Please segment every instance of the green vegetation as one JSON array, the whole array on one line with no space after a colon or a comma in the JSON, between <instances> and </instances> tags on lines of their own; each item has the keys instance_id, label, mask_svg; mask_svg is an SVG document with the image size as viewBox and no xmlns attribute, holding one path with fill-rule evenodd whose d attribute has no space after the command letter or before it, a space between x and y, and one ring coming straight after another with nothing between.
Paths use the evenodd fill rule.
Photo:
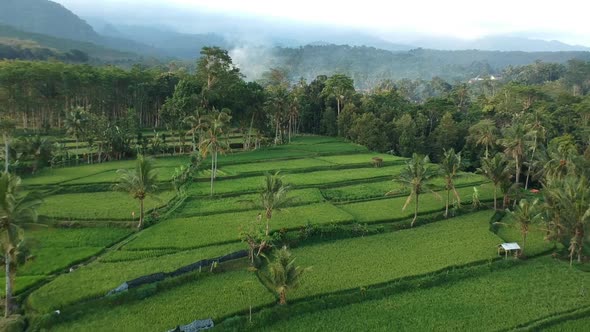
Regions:
<instances>
[{"instance_id":1,"label":"green vegetation","mask_svg":"<svg viewBox=\"0 0 590 332\"><path fill-rule=\"evenodd\" d=\"M219 214L200 217L172 219L149 228L140 234L124 248L131 250L160 249L189 249L221 243L239 241L239 228L256 219L259 213L264 214L263 210L258 211L254 210L246 212ZM285 208L273 215L272 230L293 229L304 226L308 223L314 224L349 223L354 221L351 215L328 203L315 204Z\"/></svg>"},{"instance_id":2,"label":"green vegetation","mask_svg":"<svg viewBox=\"0 0 590 332\"><path fill-rule=\"evenodd\" d=\"M567 321L562 322L556 325L544 329L545 331L550 332L558 332L562 331L577 332L582 332L587 331L588 327L590 323L590 317L586 317L588 318L583 318Z\"/></svg>"},{"instance_id":3,"label":"green vegetation","mask_svg":"<svg viewBox=\"0 0 590 332\"><path fill-rule=\"evenodd\" d=\"M293 254L297 259L297 263L303 266L313 266L313 271L306 275L305 281L298 290L293 292L293 297L302 298L340 290L357 289L409 276L429 273L451 266L458 266L476 261L490 259L497 256L496 245L502 242L499 238L488 231L491 212L487 211L460 217L447 221L421 227L414 230L404 230L392 233L352 239L347 239L332 243L319 244L304 248L293 250ZM364 274L360 271L371 271ZM358 255L360 249L363 255Z\"/></svg>"},{"instance_id":4,"label":"green vegetation","mask_svg":"<svg viewBox=\"0 0 590 332\"><path fill-rule=\"evenodd\" d=\"M202 197L189 197L183 207L177 211L176 216L181 217L186 217L199 215L203 214L222 213L248 210L252 210L256 209L254 202L259 196L259 194L248 194L238 196L225 198L221 197L210 198ZM290 203L293 205L300 205L316 203L324 201L322 194L319 189L315 188L295 190L291 192L292 199Z\"/></svg>"},{"instance_id":5,"label":"green vegetation","mask_svg":"<svg viewBox=\"0 0 590 332\"><path fill-rule=\"evenodd\" d=\"M407 199L406 197L397 197L385 199L339 205L341 209L349 213L359 222L374 222L396 220L404 219L414 215L414 211L409 210L403 211L401 210ZM441 198L434 195L425 195L421 200L419 211L420 214L444 210L445 204ZM484 201L492 198L492 189L490 185L486 184L479 186L475 186L479 189L480 200ZM457 190L461 197L463 202L467 204L470 202L473 192L473 187L466 187Z\"/></svg>"},{"instance_id":6,"label":"green vegetation","mask_svg":"<svg viewBox=\"0 0 590 332\"><path fill-rule=\"evenodd\" d=\"M167 330L181 324L187 324L196 319L205 319L210 317L215 320L226 315L242 311L249 305L258 306L272 303L274 298L257 280L256 275L245 270L222 273L201 277L178 286L165 290L145 300L139 300L123 305L112 307L100 307L85 315L83 319L55 326L52 330L57 331L91 330L95 331L112 329L113 326L128 331ZM253 288L247 295L239 289L245 285Z\"/></svg>"},{"instance_id":7,"label":"green vegetation","mask_svg":"<svg viewBox=\"0 0 590 332\"><path fill-rule=\"evenodd\" d=\"M35 281L41 280L45 276L65 269L78 262L80 262L97 254L107 246L119 241L130 233L128 229L108 228L92 228L70 229L58 228L38 227L38 229L28 231L25 235L30 247L31 255L33 258L19 269L17 279L17 292ZM25 284L19 284L20 277L25 280ZM2 271L1 275L5 275Z\"/></svg>"},{"instance_id":8,"label":"green vegetation","mask_svg":"<svg viewBox=\"0 0 590 332\"><path fill-rule=\"evenodd\" d=\"M0 190L5 199L0 208L8 303L12 300L10 286L16 281L17 300L31 330L162 330L207 317L240 329L271 328L263 325L241 325L246 315L283 328L293 307L295 329L339 328L383 329L534 329L581 317L590 306L587 298L590 211L589 62L571 61L565 65L541 63L505 69L503 79L450 84L441 79L390 81L357 93L353 79L343 74L320 76L311 81L289 82L301 62L293 61L288 72L274 68L259 82L246 82L226 50L205 46L194 70L173 64L156 68L136 66L129 71L110 66L96 67L50 62L0 61L0 91L1 125L5 174L31 174L24 181L27 196L40 188L48 197L40 209L42 224L69 228L27 228L24 238L13 225L36 220L34 210L27 207L13 189ZM211 268L171 277L168 273L193 263L248 249L249 258L211 264ZM518 242L524 250L511 257L497 257L497 245L505 241ZM150 283L106 297L107 292L136 277ZM495 69L473 62L469 73L487 78ZM410 61L424 61L431 51L414 50ZM134 210L140 221L135 233L128 229ZM287 245L276 260L259 258ZM146 215L146 230L142 230L144 211L162 207ZM161 200L149 200L159 187ZM165 281L149 274L167 275Z\"/></svg>"},{"instance_id":9,"label":"green vegetation","mask_svg":"<svg viewBox=\"0 0 590 332\"><path fill-rule=\"evenodd\" d=\"M383 198L385 193L391 193L392 195L403 194L406 192L400 184L389 180L383 181L343 186L332 188L322 189L322 193L329 201L340 202L379 198ZM486 180L482 176L471 173L460 173L455 182L456 187L462 187L472 185L477 185ZM444 180L440 176L430 181L433 186L442 190Z\"/></svg>"},{"instance_id":10,"label":"green vegetation","mask_svg":"<svg viewBox=\"0 0 590 332\"><path fill-rule=\"evenodd\" d=\"M508 329L554 313L590 305L589 297L580 295L580 289L590 287L590 281L584 272L568 270L563 263L544 257L510 269L497 271L484 276L468 279L458 283L425 289L420 289L388 297L381 300L371 301L355 304L340 308L315 312L293 318L268 327L268 331L306 331L320 329L324 330L365 329L379 331L394 330L470 330L493 331ZM418 314L421 319L410 319ZM514 280L527 280L526 284ZM582 326L574 321L573 326ZM416 308L421 308L419 314Z\"/></svg>"},{"instance_id":11,"label":"green vegetation","mask_svg":"<svg viewBox=\"0 0 590 332\"><path fill-rule=\"evenodd\" d=\"M36 311L44 313L81 301L101 297L124 282L145 275L160 272L171 272L183 266L208 258L220 256L238 250L243 247L236 244L210 247L152 258L140 259L132 261L125 261L109 263L105 262L95 262L73 272L61 275L49 283L43 286L28 297L27 304Z\"/></svg>"},{"instance_id":12,"label":"green vegetation","mask_svg":"<svg viewBox=\"0 0 590 332\"><path fill-rule=\"evenodd\" d=\"M136 220L139 216L139 211L137 202L127 193L115 192L97 192L93 193L84 193L52 195L44 198L44 203L39 210L39 214L62 220ZM175 193L171 191L158 192L155 197L148 197L145 202L145 207L146 211L165 205L174 197ZM61 202L67 202L71 205L66 209L61 206ZM135 217L132 216L132 212L135 212Z\"/></svg>"},{"instance_id":13,"label":"green vegetation","mask_svg":"<svg viewBox=\"0 0 590 332\"><path fill-rule=\"evenodd\" d=\"M398 172L401 166L388 166L390 167L374 168L342 169L343 170L309 172L304 174L285 174L285 182L294 187L329 185L334 183L345 182L368 179L377 179L390 176ZM259 189L264 177L260 176L218 181L216 185L216 193L220 194L250 192ZM202 182L189 187L190 194L206 195L208 189Z\"/></svg>"}]
</instances>

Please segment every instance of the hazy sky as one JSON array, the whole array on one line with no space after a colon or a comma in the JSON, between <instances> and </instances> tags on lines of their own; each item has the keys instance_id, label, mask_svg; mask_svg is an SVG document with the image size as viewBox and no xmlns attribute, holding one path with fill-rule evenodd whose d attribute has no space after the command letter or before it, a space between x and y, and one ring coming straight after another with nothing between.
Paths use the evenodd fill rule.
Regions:
<instances>
[{"instance_id":1,"label":"hazy sky","mask_svg":"<svg viewBox=\"0 0 590 332\"><path fill-rule=\"evenodd\" d=\"M590 1L580 0L491 0L484 1L474 0L381 0L344 1L308 0L285 1L277 0L104 0L97 1L85 0L54 0L82 15L106 16L119 12L131 12L139 18L143 15L153 20L161 15L163 21L169 21L173 13L182 13L184 17L203 11L233 15L259 16L269 19L295 21L305 23L317 23L358 28L373 31L386 39L389 34L407 33L464 38L468 39L491 35L506 34L515 34L544 39L558 39L565 42L590 45L590 24L587 24ZM163 11L161 7L170 7L171 12ZM172 8L181 10L172 12Z\"/></svg>"}]
</instances>

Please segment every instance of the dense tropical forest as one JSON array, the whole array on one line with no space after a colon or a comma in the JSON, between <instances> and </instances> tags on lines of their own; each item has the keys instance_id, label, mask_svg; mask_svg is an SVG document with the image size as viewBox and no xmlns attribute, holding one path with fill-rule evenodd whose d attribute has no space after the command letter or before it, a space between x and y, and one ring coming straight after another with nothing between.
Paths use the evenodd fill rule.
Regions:
<instances>
[{"instance_id":1,"label":"dense tropical forest","mask_svg":"<svg viewBox=\"0 0 590 332\"><path fill-rule=\"evenodd\" d=\"M550 141L568 136L580 154L588 150L588 92L590 88L590 63L576 60L563 64L536 62L530 65L506 68L498 77L482 75L472 81L453 84L436 77L430 80L387 80L377 83L371 90L357 90L353 79L345 75L319 76L309 82L303 79L293 82L287 69L279 68L266 71L260 81L246 82L226 50L205 48L194 72L173 65L154 67L134 66L130 71L111 66L99 67L51 62L4 61L0 63L0 101L4 116L13 122L21 137L42 146L33 148L14 144L8 153L16 158L15 169L30 168L30 163L46 168L70 158L81 158L82 153L88 161L134 156L138 153L184 152L194 148L198 140L200 118L216 111L224 112L231 116L230 128L244 137L244 143L252 141L257 134L273 143L285 143L294 133L303 133L342 137L366 146L372 150L409 156L414 152L430 155L434 161L440 161L443 149L461 151L473 169L477 167L482 147L477 136L481 130L492 134L485 146L490 155L503 150L498 141L516 125L524 126L528 137L531 126L542 126L542 137L535 139L535 144L547 147ZM89 148L81 153L65 153L50 134L67 132L76 143L83 143ZM173 148L144 136L146 132L159 134L159 139L173 133L177 145ZM525 153L533 147L529 146L523 150L519 163L533 162ZM535 158L540 158L543 152L536 151ZM34 154L26 151L52 151Z\"/></svg>"}]
</instances>

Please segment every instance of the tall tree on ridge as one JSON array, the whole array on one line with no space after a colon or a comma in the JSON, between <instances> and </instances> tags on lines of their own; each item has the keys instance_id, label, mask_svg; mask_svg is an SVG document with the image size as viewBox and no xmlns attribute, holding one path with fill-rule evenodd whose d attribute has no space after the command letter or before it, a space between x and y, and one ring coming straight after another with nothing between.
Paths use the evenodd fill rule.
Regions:
<instances>
[{"instance_id":1,"label":"tall tree on ridge","mask_svg":"<svg viewBox=\"0 0 590 332\"><path fill-rule=\"evenodd\" d=\"M407 161L405 166L394 180L402 184L411 190L402 209L405 210L410 203L414 200L415 207L414 210L414 216L411 224L412 228L417 219L419 207L419 198L428 186L428 181L438 174L435 170L428 166L430 159L426 156L421 155L414 153L409 161ZM385 195L392 193L391 191Z\"/></svg>"},{"instance_id":2,"label":"tall tree on ridge","mask_svg":"<svg viewBox=\"0 0 590 332\"><path fill-rule=\"evenodd\" d=\"M15 258L20 244L23 240L24 234L21 226L28 223L36 222L37 218L37 209L42 203L40 196L34 192L30 192L24 195L20 193L21 187L21 179L17 176L12 175L8 173L3 173L0 177L0 241L4 255L6 286L5 297L6 295L5 313L5 317L10 316L12 309L12 300L13 280L14 272L10 270L17 266L10 260Z\"/></svg>"},{"instance_id":3,"label":"tall tree on ridge","mask_svg":"<svg viewBox=\"0 0 590 332\"><path fill-rule=\"evenodd\" d=\"M448 218L450 198L451 190L453 194L459 205L461 204L460 196L457 191L455 187L454 180L462 167L462 162L461 153L456 153L453 148L449 150L444 150L443 157L440 164L442 174L445 180L445 188L447 192L445 212L445 217Z\"/></svg>"},{"instance_id":4,"label":"tall tree on ridge","mask_svg":"<svg viewBox=\"0 0 590 332\"><path fill-rule=\"evenodd\" d=\"M205 120L206 128L204 132L204 136L199 145L199 150L204 159L207 155L211 155L211 197L214 192L214 180L217 174L218 158L219 153L223 154L229 150L229 145L225 136L225 129L232 117L224 110L221 111L213 110L213 113L208 116Z\"/></svg>"},{"instance_id":5,"label":"tall tree on ridge","mask_svg":"<svg viewBox=\"0 0 590 332\"><path fill-rule=\"evenodd\" d=\"M144 201L147 196L156 192L158 187L157 184L157 174L153 168L153 160L142 155L139 155L137 159L135 169L120 169L116 172L119 175L118 182L114 187L115 190L129 193L134 199L138 199L140 203L140 216L137 228L140 229L143 227L144 217Z\"/></svg>"}]
</instances>

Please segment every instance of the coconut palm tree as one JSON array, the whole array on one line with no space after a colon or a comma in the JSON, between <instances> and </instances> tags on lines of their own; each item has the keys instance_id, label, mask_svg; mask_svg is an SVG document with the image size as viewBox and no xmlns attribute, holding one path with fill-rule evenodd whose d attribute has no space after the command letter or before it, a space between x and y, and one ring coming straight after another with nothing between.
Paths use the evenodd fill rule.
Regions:
<instances>
[{"instance_id":1,"label":"coconut palm tree","mask_svg":"<svg viewBox=\"0 0 590 332\"><path fill-rule=\"evenodd\" d=\"M497 154L492 158L483 158L481 161L481 166L477 171L482 174L488 178L493 183L494 187L494 209L497 210L497 190L500 185L505 181L510 178L510 174L508 166L508 163L502 154Z\"/></svg>"},{"instance_id":2,"label":"coconut palm tree","mask_svg":"<svg viewBox=\"0 0 590 332\"><path fill-rule=\"evenodd\" d=\"M4 157L5 168L4 172L8 174L9 168L9 155L10 145L12 137L16 124L13 120L6 118L2 118L0 121L0 132L1 132L5 147L5 159Z\"/></svg>"},{"instance_id":3,"label":"coconut palm tree","mask_svg":"<svg viewBox=\"0 0 590 332\"><path fill-rule=\"evenodd\" d=\"M469 135L468 139L476 144L476 146L485 146L485 158L489 158L489 149L493 147L497 139L497 130L495 121L490 119L484 119L469 128Z\"/></svg>"},{"instance_id":4,"label":"coconut palm tree","mask_svg":"<svg viewBox=\"0 0 590 332\"><path fill-rule=\"evenodd\" d=\"M556 200L555 204L559 210L561 222L570 233L570 257L572 261L575 255L579 263L581 260L588 225L590 225L590 181L584 176L569 175L553 184L552 188L548 188L552 193L552 197Z\"/></svg>"},{"instance_id":5,"label":"coconut palm tree","mask_svg":"<svg viewBox=\"0 0 590 332\"><path fill-rule=\"evenodd\" d=\"M260 206L265 210L266 226L265 235L269 237L270 229L270 221L274 211L286 206L291 200L288 194L290 186L283 183L283 178L278 171L274 174L266 174L263 187L260 196Z\"/></svg>"},{"instance_id":6,"label":"coconut palm tree","mask_svg":"<svg viewBox=\"0 0 590 332\"><path fill-rule=\"evenodd\" d=\"M511 126L505 128L502 132L503 138L498 140L499 144L504 147L504 153L514 161L515 171L515 183L520 184L520 177L523 161L525 151L529 137L526 127L520 123L516 123Z\"/></svg>"},{"instance_id":7,"label":"coconut palm tree","mask_svg":"<svg viewBox=\"0 0 590 332\"><path fill-rule=\"evenodd\" d=\"M449 206L451 193L452 192L459 205L461 204L460 196L457 191L455 187L454 180L462 166L462 162L461 153L456 153L452 148L449 150L444 150L443 157L440 164L440 169L443 176L445 180L445 188L447 192L445 212L445 217L448 217Z\"/></svg>"},{"instance_id":8,"label":"coconut palm tree","mask_svg":"<svg viewBox=\"0 0 590 332\"><path fill-rule=\"evenodd\" d=\"M285 246L281 249L275 251L273 261L270 261L267 257L268 265L268 273L264 276L266 280L275 290L279 295L279 305L286 305L286 299L287 293L298 288L301 282L303 275L312 269L309 267L305 268L295 265L295 260Z\"/></svg>"},{"instance_id":9,"label":"coconut palm tree","mask_svg":"<svg viewBox=\"0 0 590 332\"><path fill-rule=\"evenodd\" d=\"M6 286L5 296L6 294L5 317L10 316L12 307L11 302L12 298L13 280L14 273L12 270L16 266L10 259L18 257L19 245L23 240L24 233L21 225L37 221L37 208L42 204L42 200L38 194L33 192L23 195L20 193L21 185L21 179L17 176L12 175L8 173L3 173L0 177L0 241L4 255Z\"/></svg>"},{"instance_id":10,"label":"coconut palm tree","mask_svg":"<svg viewBox=\"0 0 590 332\"><path fill-rule=\"evenodd\" d=\"M539 114L536 113L534 119L527 126L528 131L527 134L528 137L527 142L527 147L531 153L527 167L527 173L525 181L525 190L528 189L531 173L538 167L539 163L537 154L537 150L539 146L539 141L545 140L546 134L546 129L543 125L539 117Z\"/></svg>"},{"instance_id":11,"label":"coconut palm tree","mask_svg":"<svg viewBox=\"0 0 590 332\"><path fill-rule=\"evenodd\" d=\"M229 114L223 111L221 112L214 110L214 113L207 117L204 121L206 121L206 127L203 138L199 145L199 149L204 159L209 155L211 156L211 197L215 191L213 186L217 171L217 162L218 154L223 154L229 150L229 144L224 136L225 132L225 128L229 122L231 118Z\"/></svg>"},{"instance_id":12,"label":"coconut palm tree","mask_svg":"<svg viewBox=\"0 0 590 332\"><path fill-rule=\"evenodd\" d=\"M203 131L205 128L205 121L206 117L203 109L197 108L194 114L189 116L184 119L184 122L188 124L190 128L187 132L188 135L191 135L192 139L192 144L193 152L196 152L197 148L197 139L200 141L203 135Z\"/></svg>"},{"instance_id":13,"label":"coconut palm tree","mask_svg":"<svg viewBox=\"0 0 590 332\"><path fill-rule=\"evenodd\" d=\"M81 107L77 107L72 110L66 114L65 123L67 134L75 138L76 142L76 154L78 153L79 145L79 141L84 135L86 127L88 120L88 116L85 110ZM76 158L76 162L78 163L78 158Z\"/></svg>"},{"instance_id":14,"label":"coconut palm tree","mask_svg":"<svg viewBox=\"0 0 590 332\"><path fill-rule=\"evenodd\" d=\"M11 289L15 286L16 273L19 267L23 265L34 258L31 254L30 248L27 243L23 236L23 232L19 232L19 238L15 240L19 241L14 245L9 256L4 252L0 254L0 263L6 267L6 263L10 264L9 269L10 277L9 275Z\"/></svg>"},{"instance_id":15,"label":"coconut palm tree","mask_svg":"<svg viewBox=\"0 0 590 332\"><path fill-rule=\"evenodd\" d=\"M415 205L414 210L414 216L411 224L412 228L417 219L419 204L419 197L429 186L428 181L437 175L437 172L432 168L428 166L430 159L426 156L414 153L411 159L407 161L405 166L394 180L395 181L400 183L410 190L410 194L407 198L402 210L405 210L410 203L414 200ZM386 194L386 195L394 193L393 191Z\"/></svg>"},{"instance_id":16,"label":"coconut palm tree","mask_svg":"<svg viewBox=\"0 0 590 332\"><path fill-rule=\"evenodd\" d=\"M134 199L138 199L140 203L140 216L138 225L138 229L143 228L144 214L144 201L147 196L152 194L157 191L157 174L153 168L153 160L150 158L146 158L142 155L139 155L137 159L135 169L120 169L116 172L119 175L118 182L114 187L115 190L129 193Z\"/></svg>"},{"instance_id":17,"label":"coconut palm tree","mask_svg":"<svg viewBox=\"0 0 590 332\"><path fill-rule=\"evenodd\" d=\"M521 254L525 255L524 254L526 246L526 242L528 234L532 225L542 220L542 213L538 199L534 200L530 202L526 199L521 199L517 207L514 211L507 211L513 218L517 224L522 236L522 250ZM507 225L504 223L498 223L500 224Z\"/></svg>"}]
</instances>

